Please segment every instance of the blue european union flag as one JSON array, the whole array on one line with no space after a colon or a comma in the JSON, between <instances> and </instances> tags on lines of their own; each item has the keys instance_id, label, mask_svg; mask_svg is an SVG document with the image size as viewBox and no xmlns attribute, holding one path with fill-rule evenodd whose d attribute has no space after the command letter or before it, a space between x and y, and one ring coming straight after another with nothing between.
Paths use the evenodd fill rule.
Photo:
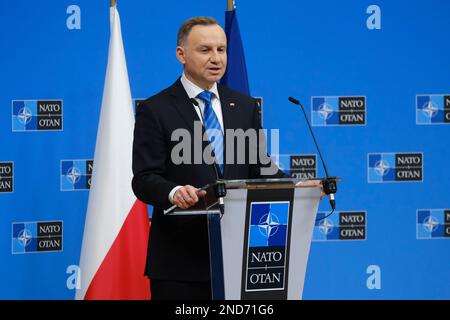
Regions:
<instances>
[{"instance_id":1,"label":"blue european union flag","mask_svg":"<svg viewBox=\"0 0 450 320\"><path fill-rule=\"evenodd\" d=\"M221 80L221 84L223 85L241 92L245 94L250 95L247 73L244 52L241 39L238 22L235 9L230 11L226 11L225 16L225 31L227 38L227 48L228 64L226 72Z\"/></svg>"}]
</instances>

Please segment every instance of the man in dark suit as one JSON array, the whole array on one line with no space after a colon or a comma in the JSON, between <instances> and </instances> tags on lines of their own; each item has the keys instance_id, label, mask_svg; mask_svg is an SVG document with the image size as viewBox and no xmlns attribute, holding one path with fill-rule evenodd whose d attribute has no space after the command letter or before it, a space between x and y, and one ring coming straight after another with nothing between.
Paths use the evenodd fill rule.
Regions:
<instances>
[{"instance_id":1,"label":"man in dark suit","mask_svg":"<svg viewBox=\"0 0 450 320\"><path fill-rule=\"evenodd\" d=\"M162 211L174 204L181 208L187 208L197 203L200 197L205 195L205 191L199 192L198 188L216 180L218 175L226 179L269 178L261 175L261 161L253 162L236 163L237 153L235 148L233 161L225 161L227 151L225 129L261 129L260 119L255 99L217 84L225 72L227 61L226 47L227 43L226 36L223 30L213 18L198 17L187 20L181 27L178 34L177 58L184 67L183 74L173 85L140 104L136 111L136 118L133 151L133 191L139 199L154 206L147 258L146 275L151 278L152 299L211 299L210 272L207 221L205 216L164 216ZM191 160L180 163L173 159L177 154L173 152L179 141L174 141L172 134L178 130L183 130L194 135L194 121L203 124L204 130L214 130L221 133L208 141L202 141L202 150L210 144L219 169L215 171L213 165L206 163L203 159L199 162L195 155L195 140L188 141L193 153L178 155ZM258 152L252 149L246 144L247 153ZM192 98L197 100L197 106L192 102ZM282 176L281 170L275 176ZM249 160L249 154L244 159Z\"/></svg>"}]
</instances>

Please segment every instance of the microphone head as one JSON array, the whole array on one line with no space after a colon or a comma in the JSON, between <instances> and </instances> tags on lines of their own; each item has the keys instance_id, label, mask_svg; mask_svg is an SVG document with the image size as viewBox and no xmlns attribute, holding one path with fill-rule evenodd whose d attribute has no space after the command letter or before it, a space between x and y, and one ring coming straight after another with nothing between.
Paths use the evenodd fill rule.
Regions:
<instances>
[{"instance_id":1,"label":"microphone head","mask_svg":"<svg viewBox=\"0 0 450 320\"><path fill-rule=\"evenodd\" d=\"M190 98L189 100L190 100L192 104L194 104L197 108L199 105L198 101L194 98Z\"/></svg>"},{"instance_id":2,"label":"microphone head","mask_svg":"<svg viewBox=\"0 0 450 320\"><path fill-rule=\"evenodd\" d=\"M292 97L288 97L288 100L293 103L299 105L300 103L298 100Z\"/></svg>"}]
</instances>

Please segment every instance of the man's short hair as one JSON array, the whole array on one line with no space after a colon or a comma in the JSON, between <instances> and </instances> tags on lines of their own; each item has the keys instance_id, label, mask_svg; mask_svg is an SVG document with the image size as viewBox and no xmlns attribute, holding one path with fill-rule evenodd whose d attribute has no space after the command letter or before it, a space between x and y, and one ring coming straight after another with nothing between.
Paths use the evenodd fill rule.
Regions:
<instances>
[{"instance_id":1,"label":"man's short hair","mask_svg":"<svg viewBox=\"0 0 450 320\"><path fill-rule=\"evenodd\" d=\"M200 17L194 17L187 20L186 20L180 28L178 32L177 43L178 46L182 46L186 40L190 32L194 26L199 25L205 26L212 25L218 25L218 23L214 18L208 17L198 16Z\"/></svg>"}]
</instances>

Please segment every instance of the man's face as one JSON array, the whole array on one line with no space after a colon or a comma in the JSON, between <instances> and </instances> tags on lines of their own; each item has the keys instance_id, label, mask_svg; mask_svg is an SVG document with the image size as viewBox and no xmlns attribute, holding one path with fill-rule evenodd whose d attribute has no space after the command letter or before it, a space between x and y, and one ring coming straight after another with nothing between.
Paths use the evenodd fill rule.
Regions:
<instances>
[{"instance_id":1,"label":"man's face","mask_svg":"<svg viewBox=\"0 0 450 320\"><path fill-rule=\"evenodd\" d=\"M226 36L222 28L217 25L207 25L209 26L196 25L191 30L183 45L177 47L176 54L178 59L184 66L184 71L187 78L200 87L206 90L210 89L215 82L221 79L225 72L227 61L226 47L227 43Z\"/></svg>"}]
</instances>

